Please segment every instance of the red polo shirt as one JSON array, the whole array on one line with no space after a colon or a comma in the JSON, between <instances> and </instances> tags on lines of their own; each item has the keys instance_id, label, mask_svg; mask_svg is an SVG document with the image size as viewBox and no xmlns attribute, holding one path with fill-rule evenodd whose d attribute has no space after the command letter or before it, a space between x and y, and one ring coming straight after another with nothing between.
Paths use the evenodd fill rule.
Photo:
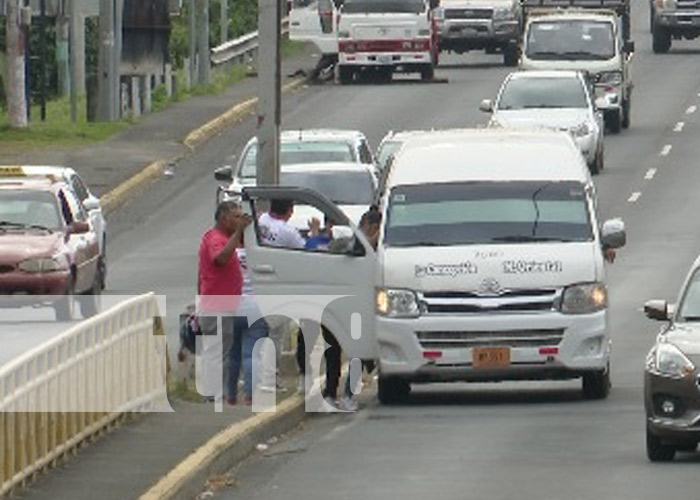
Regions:
<instances>
[{"instance_id":1,"label":"red polo shirt","mask_svg":"<svg viewBox=\"0 0 700 500\"><path fill-rule=\"evenodd\" d=\"M199 309L205 311L234 311L238 305L239 297L242 293L243 279L240 264L235 251L232 253L231 257L224 266L216 266L215 258L228 242L230 236L215 227L208 230L203 236L199 248L198 256L199 304Z\"/></svg>"}]
</instances>

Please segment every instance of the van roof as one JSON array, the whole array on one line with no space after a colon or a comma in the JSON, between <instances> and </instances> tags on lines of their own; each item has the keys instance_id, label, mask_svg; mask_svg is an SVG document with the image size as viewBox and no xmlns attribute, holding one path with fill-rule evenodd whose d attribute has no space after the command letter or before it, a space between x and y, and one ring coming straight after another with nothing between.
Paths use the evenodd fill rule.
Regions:
<instances>
[{"instance_id":1,"label":"van roof","mask_svg":"<svg viewBox=\"0 0 700 500\"><path fill-rule=\"evenodd\" d=\"M483 181L515 181L544 180L589 182L590 178L584 161L572 138L567 133L548 130L467 129L423 133L409 137L397 155L388 180L389 185Z\"/></svg>"}]
</instances>

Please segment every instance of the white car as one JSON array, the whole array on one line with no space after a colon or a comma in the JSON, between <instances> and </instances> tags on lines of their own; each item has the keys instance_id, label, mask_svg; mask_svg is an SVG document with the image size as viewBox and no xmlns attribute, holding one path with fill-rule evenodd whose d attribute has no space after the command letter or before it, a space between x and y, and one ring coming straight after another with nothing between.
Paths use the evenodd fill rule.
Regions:
<instances>
[{"instance_id":1,"label":"white car","mask_svg":"<svg viewBox=\"0 0 700 500\"><path fill-rule=\"evenodd\" d=\"M506 77L495 101L485 100L480 105L480 110L492 113L489 126L512 128L535 128L542 127L570 132L586 160L592 174L597 174L604 168L604 146L603 141L604 129L603 116L595 107L594 99L585 75L576 71L528 71L512 73Z\"/></svg>"},{"instance_id":2,"label":"white car","mask_svg":"<svg viewBox=\"0 0 700 500\"><path fill-rule=\"evenodd\" d=\"M101 285L103 290L106 288L107 266L107 255L106 251L107 233L107 224L101 207L100 198L93 194L86 183L73 168L64 166L51 166L25 165L20 167L26 176L33 177L52 177L61 180L71 187L74 193L85 209L89 217L90 223L98 238L100 254L100 259L98 263L101 273L102 281Z\"/></svg>"},{"instance_id":3,"label":"white car","mask_svg":"<svg viewBox=\"0 0 700 500\"><path fill-rule=\"evenodd\" d=\"M374 201L377 188L377 179L371 166L347 163L315 163L283 166L280 173L279 185L284 186L291 186L309 189L322 194L340 208L352 223L358 224L362 215ZM233 177L230 167L223 167L215 171L215 178L219 181L230 182L229 186L220 190L220 200L231 199L240 199L243 188L257 185L254 178ZM290 223L305 234L308 228L308 222L313 216L322 219L323 214L312 207L296 204Z\"/></svg>"}]
</instances>

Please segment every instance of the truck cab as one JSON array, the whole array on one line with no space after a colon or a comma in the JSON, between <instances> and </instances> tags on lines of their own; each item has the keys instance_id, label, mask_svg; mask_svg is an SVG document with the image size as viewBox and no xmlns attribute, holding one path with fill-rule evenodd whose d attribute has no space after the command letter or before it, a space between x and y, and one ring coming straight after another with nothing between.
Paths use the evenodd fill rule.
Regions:
<instances>
[{"instance_id":1,"label":"truck cab","mask_svg":"<svg viewBox=\"0 0 700 500\"><path fill-rule=\"evenodd\" d=\"M612 10L572 9L532 10L527 16L520 65L522 70L576 70L586 72L594 85L597 108L603 112L606 126L612 133L618 133L621 128L628 128L630 124L633 83L629 69L634 51L634 43L624 38L621 18Z\"/></svg>"}]
</instances>

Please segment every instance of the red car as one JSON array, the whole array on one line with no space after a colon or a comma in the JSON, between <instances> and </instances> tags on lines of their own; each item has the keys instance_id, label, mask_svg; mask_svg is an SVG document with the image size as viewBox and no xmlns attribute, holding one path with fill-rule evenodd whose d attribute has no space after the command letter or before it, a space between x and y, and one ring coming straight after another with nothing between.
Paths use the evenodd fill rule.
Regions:
<instances>
[{"instance_id":1,"label":"red car","mask_svg":"<svg viewBox=\"0 0 700 500\"><path fill-rule=\"evenodd\" d=\"M11 307L52 305L58 321L70 321L74 315L75 296L78 296L82 315L88 317L98 313L101 278L98 264L100 252L97 235L90 225L86 211L70 187L61 180L53 177L36 178L25 176L21 168L0 167L0 307Z\"/></svg>"}]
</instances>

